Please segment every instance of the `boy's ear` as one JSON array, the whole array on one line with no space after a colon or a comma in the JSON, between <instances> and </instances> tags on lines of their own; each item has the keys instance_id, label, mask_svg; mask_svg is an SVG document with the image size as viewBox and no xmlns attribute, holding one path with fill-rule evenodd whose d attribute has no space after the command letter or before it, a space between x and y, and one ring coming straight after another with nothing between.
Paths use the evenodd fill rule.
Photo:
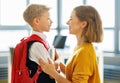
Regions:
<instances>
[{"instance_id":1,"label":"boy's ear","mask_svg":"<svg viewBox=\"0 0 120 83\"><path fill-rule=\"evenodd\" d=\"M33 21L33 23L37 25L39 23L39 19L38 18L34 18Z\"/></svg>"}]
</instances>

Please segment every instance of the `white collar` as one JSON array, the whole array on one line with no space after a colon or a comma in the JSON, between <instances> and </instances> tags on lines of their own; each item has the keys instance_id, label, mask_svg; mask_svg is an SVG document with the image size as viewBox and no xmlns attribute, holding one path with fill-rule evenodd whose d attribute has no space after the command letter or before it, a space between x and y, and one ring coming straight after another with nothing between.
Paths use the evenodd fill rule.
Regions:
<instances>
[{"instance_id":1,"label":"white collar","mask_svg":"<svg viewBox=\"0 0 120 83\"><path fill-rule=\"evenodd\" d=\"M32 34L35 34L42 38L42 39L46 41L46 37L47 38L45 34L35 31L32 31Z\"/></svg>"}]
</instances>

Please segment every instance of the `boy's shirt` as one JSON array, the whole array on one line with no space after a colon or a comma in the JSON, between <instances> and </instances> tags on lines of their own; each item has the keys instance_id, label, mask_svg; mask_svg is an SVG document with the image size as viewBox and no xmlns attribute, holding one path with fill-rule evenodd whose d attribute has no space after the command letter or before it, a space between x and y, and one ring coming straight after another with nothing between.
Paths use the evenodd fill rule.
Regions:
<instances>
[{"instance_id":1,"label":"boy's shirt","mask_svg":"<svg viewBox=\"0 0 120 83\"><path fill-rule=\"evenodd\" d=\"M34 42L29 50L30 56L29 54L29 59L37 63L38 64L39 64L39 60L40 58L47 62L48 62L48 58L50 58L49 52L48 52L42 43L38 42ZM35 34L42 38L48 45L48 41L47 43L46 39L47 38L45 34L39 32L33 31L32 30L32 34Z\"/></svg>"}]
</instances>

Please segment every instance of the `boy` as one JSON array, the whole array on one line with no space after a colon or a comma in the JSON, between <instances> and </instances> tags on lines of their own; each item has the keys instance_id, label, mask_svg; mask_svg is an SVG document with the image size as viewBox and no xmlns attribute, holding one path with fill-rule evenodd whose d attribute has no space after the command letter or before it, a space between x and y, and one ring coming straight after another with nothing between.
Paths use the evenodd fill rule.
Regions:
<instances>
[{"instance_id":1,"label":"boy","mask_svg":"<svg viewBox=\"0 0 120 83\"><path fill-rule=\"evenodd\" d=\"M49 8L43 5L37 4L32 4L28 6L25 10L23 14L24 19L32 29L32 34L34 34L40 37L48 44L46 40L46 36L42 33L45 32L49 32L51 24L52 24L52 20L50 19ZM50 58L50 56L48 52L45 48L43 44L39 42L35 42L29 46L28 57L27 61L27 65L31 72L30 75L30 77L33 77L37 70L37 67L39 64L40 66L39 61L40 58L47 62L48 62L48 58ZM55 83L55 80L52 78L47 74L43 72L41 73L40 74L38 78L37 83Z\"/></svg>"}]
</instances>

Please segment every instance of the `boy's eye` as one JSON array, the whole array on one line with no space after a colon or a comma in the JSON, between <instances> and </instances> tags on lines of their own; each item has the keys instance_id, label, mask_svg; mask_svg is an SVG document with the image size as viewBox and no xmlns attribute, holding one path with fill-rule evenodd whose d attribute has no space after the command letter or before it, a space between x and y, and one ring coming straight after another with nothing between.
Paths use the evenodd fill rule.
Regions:
<instances>
[{"instance_id":1,"label":"boy's eye","mask_svg":"<svg viewBox=\"0 0 120 83\"><path fill-rule=\"evenodd\" d=\"M72 20L72 17L70 17L69 20Z\"/></svg>"},{"instance_id":2,"label":"boy's eye","mask_svg":"<svg viewBox=\"0 0 120 83\"><path fill-rule=\"evenodd\" d=\"M72 20L72 18L68 19L71 20Z\"/></svg>"}]
</instances>

